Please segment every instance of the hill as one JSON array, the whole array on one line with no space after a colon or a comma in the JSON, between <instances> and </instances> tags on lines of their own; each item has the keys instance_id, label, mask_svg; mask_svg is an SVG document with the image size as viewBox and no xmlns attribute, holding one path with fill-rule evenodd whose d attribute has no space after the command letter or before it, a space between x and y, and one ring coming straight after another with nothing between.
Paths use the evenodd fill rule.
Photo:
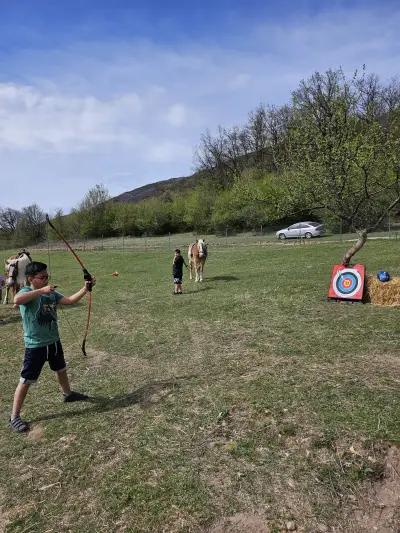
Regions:
<instances>
[{"instance_id":1,"label":"hill","mask_svg":"<svg viewBox=\"0 0 400 533\"><path fill-rule=\"evenodd\" d=\"M186 191L195 187L203 176L201 172L197 172L192 175L185 177L172 178L149 184L140 187L123 193L117 196L112 198L112 201L126 203L136 203L149 198L158 197L174 193Z\"/></svg>"}]
</instances>

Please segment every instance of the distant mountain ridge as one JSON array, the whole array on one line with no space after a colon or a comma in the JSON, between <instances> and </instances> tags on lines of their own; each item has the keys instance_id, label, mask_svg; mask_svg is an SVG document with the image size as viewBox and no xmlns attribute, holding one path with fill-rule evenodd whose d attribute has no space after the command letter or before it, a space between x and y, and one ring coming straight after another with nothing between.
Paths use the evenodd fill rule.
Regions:
<instances>
[{"instance_id":1,"label":"distant mountain ridge","mask_svg":"<svg viewBox=\"0 0 400 533\"><path fill-rule=\"evenodd\" d=\"M195 174L185 177L172 178L148 184L123 193L111 199L112 202L131 203L137 203L143 200L162 196L174 193L184 192L194 188L198 183L201 178L201 172L196 172Z\"/></svg>"}]
</instances>

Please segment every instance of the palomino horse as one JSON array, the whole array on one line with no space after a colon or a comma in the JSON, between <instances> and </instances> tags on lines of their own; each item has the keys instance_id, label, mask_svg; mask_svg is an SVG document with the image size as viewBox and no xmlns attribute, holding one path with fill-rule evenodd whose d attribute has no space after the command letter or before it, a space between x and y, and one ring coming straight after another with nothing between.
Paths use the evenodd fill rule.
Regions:
<instances>
[{"instance_id":1,"label":"palomino horse","mask_svg":"<svg viewBox=\"0 0 400 533\"><path fill-rule=\"evenodd\" d=\"M203 282L203 271L205 262L207 258L207 245L202 238L196 241L196 242L189 245L188 253L189 267L189 271L190 279L192 279L192 272L195 271L195 281Z\"/></svg>"},{"instance_id":2,"label":"palomino horse","mask_svg":"<svg viewBox=\"0 0 400 533\"><path fill-rule=\"evenodd\" d=\"M8 258L5 262L6 286L3 304L7 304L10 290L11 289L13 296L26 284L25 270L27 265L32 261L29 252L23 250L16 255Z\"/></svg>"}]
</instances>

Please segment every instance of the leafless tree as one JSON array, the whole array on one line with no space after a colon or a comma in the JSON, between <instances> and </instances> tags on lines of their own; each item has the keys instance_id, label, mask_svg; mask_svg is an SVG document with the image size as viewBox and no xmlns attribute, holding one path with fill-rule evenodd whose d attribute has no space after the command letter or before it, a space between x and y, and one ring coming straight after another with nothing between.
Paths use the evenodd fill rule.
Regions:
<instances>
[{"instance_id":1,"label":"leafless tree","mask_svg":"<svg viewBox=\"0 0 400 533\"><path fill-rule=\"evenodd\" d=\"M201 136L201 142L196 154L196 165L198 170L204 171L216 181L218 185L226 186L230 186L241 173L246 166L251 149L248 135L246 130L235 127L229 129L218 127L218 133L214 138L208 131Z\"/></svg>"},{"instance_id":2,"label":"leafless tree","mask_svg":"<svg viewBox=\"0 0 400 533\"><path fill-rule=\"evenodd\" d=\"M16 231L20 240L29 243L44 239L46 234L46 225L45 214L37 204L33 204L22 209L21 216L18 221Z\"/></svg>"},{"instance_id":3,"label":"leafless tree","mask_svg":"<svg viewBox=\"0 0 400 533\"><path fill-rule=\"evenodd\" d=\"M12 234L16 231L17 223L21 216L20 212L14 209L10 208L0 209L0 230L7 234Z\"/></svg>"}]
</instances>

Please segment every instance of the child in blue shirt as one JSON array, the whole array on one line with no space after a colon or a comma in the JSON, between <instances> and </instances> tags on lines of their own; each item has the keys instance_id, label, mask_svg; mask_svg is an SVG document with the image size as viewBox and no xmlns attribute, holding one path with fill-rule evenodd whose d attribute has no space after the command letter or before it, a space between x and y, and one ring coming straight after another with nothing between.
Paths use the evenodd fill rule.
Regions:
<instances>
[{"instance_id":1,"label":"child in blue shirt","mask_svg":"<svg viewBox=\"0 0 400 533\"><path fill-rule=\"evenodd\" d=\"M94 286L95 281L85 282L85 286L72 296L67 297L56 291L56 286L48 283L47 265L40 262L31 262L26 268L26 274L28 285L22 288L14 298L14 304L18 305L21 313L23 325L25 350L25 355L20 380L15 392L13 406L9 424L13 430L19 432L29 431L29 425L21 419L20 413L30 385L36 382L46 361L48 361L50 368L55 371L66 402L81 401L87 400L88 396L71 390L67 373L63 350L60 340L58 329L56 308L58 304L71 305L79 301L89 291L89 282Z\"/></svg>"}]
</instances>

